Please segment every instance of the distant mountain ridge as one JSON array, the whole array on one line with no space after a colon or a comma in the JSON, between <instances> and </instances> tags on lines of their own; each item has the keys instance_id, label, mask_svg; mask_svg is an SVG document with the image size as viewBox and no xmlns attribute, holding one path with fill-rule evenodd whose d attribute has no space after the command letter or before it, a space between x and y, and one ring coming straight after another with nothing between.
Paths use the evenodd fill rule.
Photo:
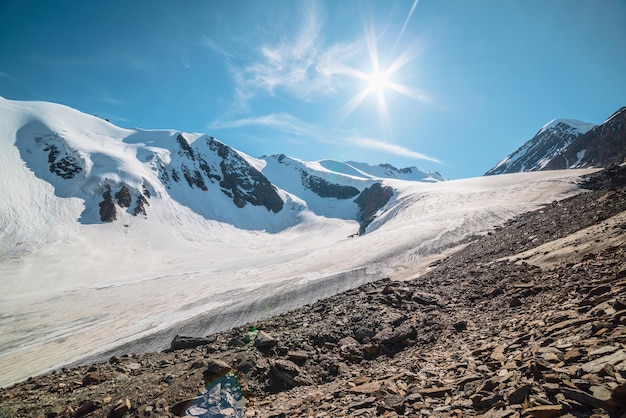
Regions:
<instances>
[{"instance_id":1,"label":"distant mountain ridge","mask_svg":"<svg viewBox=\"0 0 626 418\"><path fill-rule=\"evenodd\" d=\"M489 175L530 171L593 167L607 167L613 164L620 164L626 161L626 107L622 107L608 119L600 125L596 125L571 119L563 119L553 120L540 129L536 135L484 174Z\"/></svg>"},{"instance_id":2,"label":"distant mountain ridge","mask_svg":"<svg viewBox=\"0 0 626 418\"><path fill-rule=\"evenodd\" d=\"M375 205L362 194L376 184L390 179L431 182L444 180L441 174L421 171L415 167L398 169L390 165L371 166L363 163L343 163L329 160L308 162L282 155L253 158L208 135L167 130L123 129L97 117L85 114L71 108L53 103L12 101L0 98L0 109L4 131L0 143L6 158L2 162L7 170L24 165L39 179L49 183L58 197L79 199L85 206L79 219L84 225L120 221L125 224L134 216L152 217L152 212L158 211L171 218L176 218L177 205L185 206L206 219L230 224L238 228L276 232L298 224L304 212L310 211L319 216L369 222L393 194L393 187L384 184L386 200L377 199ZM19 171L21 177L5 187L10 199L15 187L28 190L33 179ZM23 210L31 210L25 202Z\"/></svg>"}]
</instances>

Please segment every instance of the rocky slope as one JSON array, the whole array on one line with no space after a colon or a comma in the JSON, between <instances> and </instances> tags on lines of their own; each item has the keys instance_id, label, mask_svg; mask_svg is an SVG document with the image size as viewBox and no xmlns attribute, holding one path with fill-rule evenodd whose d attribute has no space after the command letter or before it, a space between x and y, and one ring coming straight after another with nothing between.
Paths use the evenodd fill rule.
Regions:
<instances>
[{"instance_id":1,"label":"rocky slope","mask_svg":"<svg viewBox=\"0 0 626 418\"><path fill-rule=\"evenodd\" d=\"M177 337L168 352L114 357L105 363L59 370L0 390L0 417L35 417L122 416L145 417L285 417L396 416L581 417L619 417L626 411L626 168L615 168L586 179L587 192L514 219L437 263L426 274L408 281L381 280L264 321L201 338Z\"/></svg>"}]
</instances>

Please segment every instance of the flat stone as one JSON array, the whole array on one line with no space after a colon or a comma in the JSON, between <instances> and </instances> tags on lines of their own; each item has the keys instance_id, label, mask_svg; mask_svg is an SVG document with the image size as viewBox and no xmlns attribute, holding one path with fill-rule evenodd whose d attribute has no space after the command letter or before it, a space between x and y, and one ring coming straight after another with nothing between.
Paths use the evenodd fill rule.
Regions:
<instances>
[{"instance_id":1,"label":"flat stone","mask_svg":"<svg viewBox=\"0 0 626 418\"><path fill-rule=\"evenodd\" d=\"M605 386L595 385L589 388L590 392L592 393L593 397L603 401L608 401L611 397L611 391L607 388Z\"/></svg>"},{"instance_id":2,"label":"flat stone","mask_svg":"<svg viewBox=\"0 0 626 418\"><path fill-rule=\"evenodd\" d=\"M595 408L599 408L610 409L606 402L606 401L597 398L592 395L580 390L563 387L561 391L566 398L576 401L583 404L591 406Z\"/></svg>"},{"instance_id":3,"label":"flat stone","mask_svg":"<svg viewBox=\"0 0 626 418\"><path fill-rule=\"evenodd\" d=\"M524 415L528 415L537 418L551 418L558 417L562 415L564 411L563 405L542 405L539 406L528 408L524 410Z\"/></svg>"},{"instance_id":4,"label":"flat stone","mask_svg":"<svg viewBox=\"0 0 626 418\"><path fill-rule=\"evenodd\" d=\"M305 363L309 358L310 354L304 351L289 351L287 354L287 358L297 364L301 365Z\"/></svg>"},{"instance_id":5,"label":"flat stone","mask_svg":"<svg viewBox=\"0 0 626 418\"><path fill-rule=\"evenodd\" d=\"M505 346L501 345L499 345L495 347L490 356L491 359L498 361L503 361L507 358L504 355Z\"/></svg>"},{"instance_id":6,"label":"flat stone","mask_svg":"<svg viewBox=\"0 0 626 418\"><path fill-rule=\"evenodd\" d=\"M605 346L589 352L588 355L591 356L596 356L614 353L615 352L620 348L616 346Z\"/></svg>"},{"instance_id":7,"label":"flat stone","mask_svg":"<svg viewBox=\"0 0 626 418\"><path fill-rule=\"evenodd\" d=\"M424 388L417 391L423 396L426 397L435 397L433 398L441 397L445 396L447 393L452 391L454 389L451 387L446 387L438 387Z\"/></svg>"},{"instance_id":8,"label":"flat stone","mask_svg":"<svg viewBox=\"0 0 626 418\"><path fill-rule=\"evenodd\" d=\"M626 353L622 350L620 350L610 355L601 357L592 361L586 363L581 366L584 371L588 373L597 373L601 371L606 364L610 364L615 365L621 362L626 360Z\"/></svg>"},{"instance_id":9,"label":"flat stone","mask_svg":"<svg viewBox=\"0 0 626 418\"><path fill-rule=\"evenodd\" d=\"M381 391L382 383L381 381L373 381L356 386L350 389L350 392L358 394L364 394L369 395Z\"/></svg>"},{"instance_id":10,"label":"flat stone","mask_svg":"<svg viewBox=\"0 0 626 418\"><path fill-rule=\"evenodd\" d=\"M92 412L96 411L98 409L102 406L102 402L95 400L91 400L84 403L78 408L76 409L74 417L81 417L91 413Z\"/></svg>"},{"instance_id":11,"label":"flat stone","mask_svg":"<svg viewBox=\"0 0 626 418\"><path fill-rule=\"evenodd\" d=\"M583 355L582 351L578 348L573 348L567 351L566 351L563 357L563 360L568 363L577 361L583 357Z\"/></svg>"}]
</instances>

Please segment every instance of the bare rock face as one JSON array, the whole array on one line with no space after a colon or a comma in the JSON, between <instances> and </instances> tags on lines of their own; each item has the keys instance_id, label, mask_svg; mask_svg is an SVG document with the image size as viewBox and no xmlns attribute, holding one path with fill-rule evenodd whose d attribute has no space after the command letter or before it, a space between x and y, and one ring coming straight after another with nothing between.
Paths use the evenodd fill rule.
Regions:
<instances>
[{"instance_id":1,"label":"bare rock face","mask_svg":"<svg viewBox=\"0 0 626 418\"><path fill-rule=\"evenodd\" d=\"M303 185L311 190L321 197L325 198L348 199L353 197L359 194L359 190L355 187L336 184L331 183L317 176L312 175L303 171L301 174L301 180Z\"/></svg>"},{"instance_id":2,"label":"bare rock face","mask_svg":"<svg viewBox=\"0 0 626 418\"><path fill-rule=\"evenodd\" d=\"M119 191L115 194L115 198L117 199L118 203L119 206L123 208L127 208L131 206L132 201L129 189L126 185L123 185Z\"/></svg>"},{"instance_id":3,"label":"bare rock face","mask_svg":"<svg viewBox=\"0 0 626 418\"><path fill-rule=\"evenodd\" d=\"M103 222L114 222L117 218L115 203L111 194L111 190L108 189L102 194L103 200L99 205L99 209L100 219Z\"/></svg>"},{"instance_id":4,"label":"bare rock face","mask_svg":"<svg viewBox=\"0 0 626 418\"><path fill-rule=\"evenodd\" d=\"M376 183L362 191L355 201L361 209L359 216L360 227L359 234L363 234L368 225L374 220L377 211L386 205L394 193L392 188L388 186L382 186L381 183Z\"/></svg>"},{"instance_id":5,"label":"bare rock face","mask_svg":"<svg viewBox=\"0 0 626 418\"><path fill-rule=\"evenodd\" d=\"M220 163L220 168L222 172L222 179L219 184L225 194L233 199L233 201L237 207L242 208L248 203L257 206L263 206L274 213L278 213L283 207L284 203L273 184L259 171L246 162L247 161L231 148L224 144L217 141L210 141L209 146L223 159Z\"/></svg>"},{"instance_id":6,"label":"bare rock face","mask_svg":"<svg viewBox=\"0 0 626 418\"><path fill-rule=\"evenodd\" d=\"M64 179L71 179L83 171L80 160L73 155L65 151L62 152L59 147L53 144L46 144L43 150L48 152L49 171ZM53 134L51 137L54 138Z\"/></svg>"},{"instance_id":7,"label":"bare rock face","mask_svg":"<svg viewBox=\"0 0 626 418\"><path fill-rule=\"evenodd\" d=\"M607 168L613 165L618 165L626 161L626 107L622 107L610 117L607 121L574 140L558 157L554 158L546 165L545 169L563 169L573 167L600 167Z\"/></svg>"}]
</instances>

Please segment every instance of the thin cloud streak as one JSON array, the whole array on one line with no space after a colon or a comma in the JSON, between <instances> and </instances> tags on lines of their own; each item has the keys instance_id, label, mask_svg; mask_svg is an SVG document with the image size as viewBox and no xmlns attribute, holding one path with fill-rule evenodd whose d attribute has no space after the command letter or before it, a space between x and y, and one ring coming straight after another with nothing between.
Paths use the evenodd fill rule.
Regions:
<instances>
[{"instance_id":1,"label":"thin cloud streak","mask_svg":"<svg viewBox=\"0 0 626 418\"><path fill-rule=\"evenodd\" d=\"M370 138L358 137L351 137L347 140L356 146L363 148L372 149L394 155L416 159L429 161L434 163L443 164L440 160L415 151L410 150L404 147L397 145Z\"/></svg>"},{"instance_id":2,"label":"thin cloud streak","mask_svg":"<svg viewBox=\"0 0 626 418\"><path fill-rule=\"evenodd\" d=\"M209 127L211 129L235 129L250 126L257 126L270 128L279 130L285 133L309 138L324 144L341 145L346 142L355 147L374 150L393 155L420 160L423 160L441 164L441 161L437 159L416 151L411 150L402 146L385 142L381 140L356 136L350 133L338 129L324 130L303 121L289 114L283 113L275 113L261 116L213 122ZM335 138L341 138L339 141Z\"/></svg>"}]
</instances>

